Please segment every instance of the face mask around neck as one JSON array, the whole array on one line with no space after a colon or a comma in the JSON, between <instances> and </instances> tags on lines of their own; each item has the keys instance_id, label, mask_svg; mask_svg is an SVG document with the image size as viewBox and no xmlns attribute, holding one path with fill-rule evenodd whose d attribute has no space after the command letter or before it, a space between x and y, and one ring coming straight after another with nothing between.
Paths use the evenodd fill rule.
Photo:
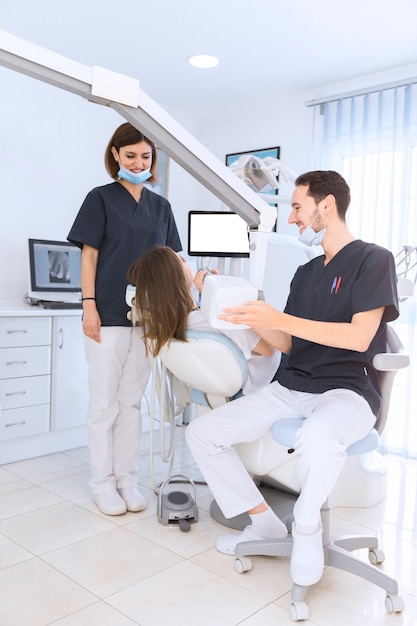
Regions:
<instances>
[{"instance_id":1,"label":"face mask around neck","mask_svg":"<svg viewBox=\"0 0 417 626\"><path fill-rule=\"evenodd\" d=\"M134 184L142 184L152 176L150 169L144 170L140 172L135 173L128 170L121 165L118 174L119 178L123 179Z\"/></svg>"},{"instance_id":2,"label":"face mask around neck","mask_svg":"<svg viewBox=\"0 0 417 626\"><path fill-rule=\"evenodd\" d=\"M310 225L299 235L298 240L304 244L308 246L319 245L322 243L326 230L328 218L327 219L324 228L317 232L312 228L312 226L318 216L319 210L317 210L316 214L313 219Z\"/></svg>"}]
</instances>

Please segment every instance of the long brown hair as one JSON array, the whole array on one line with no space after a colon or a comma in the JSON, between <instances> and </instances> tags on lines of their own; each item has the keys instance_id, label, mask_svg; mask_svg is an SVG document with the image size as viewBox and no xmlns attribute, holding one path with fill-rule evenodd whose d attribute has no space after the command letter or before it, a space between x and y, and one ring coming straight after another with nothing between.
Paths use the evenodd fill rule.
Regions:
<instances>
[{"instance_id":1,"label":"long brown hair","mask_svg":"<svg viewBox=\"0 0 417 626\"><path fill-rule=\"evenodd\" d=\"M154 246L132 265L128 272L128 280L136 289L134 305L135 309L134 314L138 324L141 328L146 347L154 356L158 355L164 345L169 343L174 338L186 342L186 330L188 314L194 307L194 302L187 284L181 260L173 250L166 246Z\"/></svg>"}]
</instances>

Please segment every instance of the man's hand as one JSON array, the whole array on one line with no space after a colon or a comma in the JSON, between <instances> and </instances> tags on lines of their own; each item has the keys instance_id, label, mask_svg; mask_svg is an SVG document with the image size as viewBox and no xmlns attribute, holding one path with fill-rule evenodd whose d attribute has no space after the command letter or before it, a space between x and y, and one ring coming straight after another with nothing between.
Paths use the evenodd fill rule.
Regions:
<instances>
[{"instance_id":1,"label":"man's hand","mask_svg":"<svg viewBox=\"0 0 417 626\"><path fill-rule=\"evenodd\" d=\"M245 324L251 328L264 340L272 347L284 353L288 353L291 349L292 339L291 335L287 331L282 331L283 321L288 316L270 305L263 301L254 301L238 307L225 308L218 317L237 325L241 324Z\"/></svg>"},{"instance_id":2,"label":"man's hand","mask_svg":"<svg viewBox=\"0 0 417 626\"><path fill-rule=\"evenodd\" d=\"M224 308L218 318L236 324L246 324L252 328L261 329L279 329L279 321L282 313L270 305L263 301L253 301L241 306L228 308Z\"/></svg>"}]
</instances>

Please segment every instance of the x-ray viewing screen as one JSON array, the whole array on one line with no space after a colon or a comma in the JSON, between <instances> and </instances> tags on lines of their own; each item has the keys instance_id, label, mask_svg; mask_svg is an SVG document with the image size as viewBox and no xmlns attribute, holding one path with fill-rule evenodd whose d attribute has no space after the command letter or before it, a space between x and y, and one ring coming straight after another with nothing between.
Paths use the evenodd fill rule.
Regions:
<instances>
[{"instance_id":1,"label":"x-ray viewing screen","mask_svg":"<svg viewBox=\"0 0 417 626\"><path fill-rule=\"evenodd\" d=\"M81 280L80 276L81 268L81 250L68 242L29 239L30 292L81 292Z\"/></svg>"},{"instance_id":2,"label":"x-ray viewing screen","mask_svg":"<svg viewBox=\"0 0 417 626\"><path fill-rule=\"evenodd\" d=\"M235 213L218 211L190 211L188 223L188 255L193 256L222 257L239 257L244 258L249 257L249 235L248 226L245 220Z\"/></svg>"}]
</instances>

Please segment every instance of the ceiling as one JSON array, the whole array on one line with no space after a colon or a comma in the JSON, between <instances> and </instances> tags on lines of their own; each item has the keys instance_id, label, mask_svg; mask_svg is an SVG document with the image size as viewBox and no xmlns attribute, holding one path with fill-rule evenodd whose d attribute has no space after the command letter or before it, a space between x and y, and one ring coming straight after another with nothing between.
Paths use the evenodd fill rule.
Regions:
<instances>
[{"instance_id":1,"label":"ceiling","mask_svg":"<svg viewBox=\"0 0 417 626\"><path fill-rule=\"evenodd\" d=\"M302 92L319 97L326 85L355 80L370 74L380 73L386 76L400 68L417 74L417 0L351 0L344 2L337 0L155 0L125 0L121 3L110 0L0 0L0 25L3 30L88 65L98 65L139 79L142 89L163 107L198 117L216 116L225 110L231 111L242 102L249 105L263 97L268 101L288 92ZM188 56L201 53L215 54L220 58L219 67L207 70L198 70L187 63Z\"/></svg>"}]
</instances>

